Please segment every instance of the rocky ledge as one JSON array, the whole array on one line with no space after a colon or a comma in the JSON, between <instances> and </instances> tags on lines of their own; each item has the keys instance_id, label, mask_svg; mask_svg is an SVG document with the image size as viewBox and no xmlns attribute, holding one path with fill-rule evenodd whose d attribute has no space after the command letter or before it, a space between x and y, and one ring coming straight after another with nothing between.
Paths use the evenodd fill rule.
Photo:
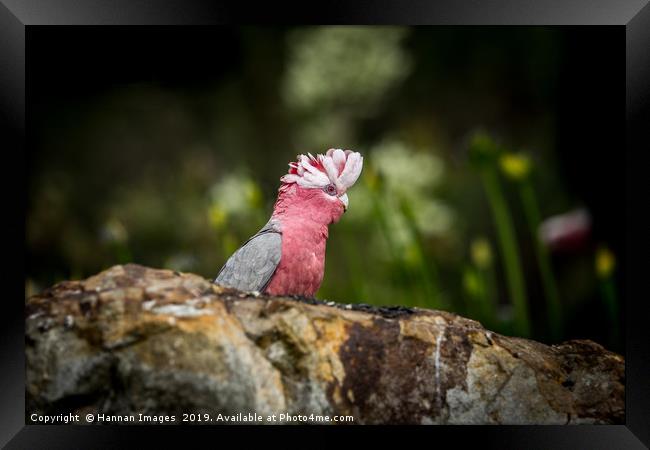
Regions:
<instances>
[{"instance_id":1,"label":"rocky ledge","mask_svg":"<svg viewBox=\"0 0 650 450\"><path fill-rule=\"evenodd\" d=\"M85 414L173 416L178 424L188 414L246 422L257 416L265 424L267 416L285 417L280 422L291 422L291 417L351 415L355 424L529 424L624 423L624 358L591 341L578 340L550 346L529 340L501 335L484 329L479 323L447 312L399 307L381 308L295 298L257 296L222 288L197 275L130 265L116 266L86 280L62 282L26 301L27 414L80 414L82 424Z\"/></svg>"}]
</instances>

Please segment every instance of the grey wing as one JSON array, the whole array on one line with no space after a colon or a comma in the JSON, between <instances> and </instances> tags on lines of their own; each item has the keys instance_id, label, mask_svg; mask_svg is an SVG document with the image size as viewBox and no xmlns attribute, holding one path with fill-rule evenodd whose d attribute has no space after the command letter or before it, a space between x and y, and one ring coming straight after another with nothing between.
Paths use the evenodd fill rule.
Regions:
<instances>
[{"instance_id":1,"label":"grey wing","mask_svg":"<svg viewBox=\"0 0 650 450\"><path fill-rule=\"evenodd\" d=\"M262 291L268 284L280 261L281 255L281 234L276 230L265 227L250 239L230 257L217 276L214 283L244 291Z\"/></svg>"}]
</instances>

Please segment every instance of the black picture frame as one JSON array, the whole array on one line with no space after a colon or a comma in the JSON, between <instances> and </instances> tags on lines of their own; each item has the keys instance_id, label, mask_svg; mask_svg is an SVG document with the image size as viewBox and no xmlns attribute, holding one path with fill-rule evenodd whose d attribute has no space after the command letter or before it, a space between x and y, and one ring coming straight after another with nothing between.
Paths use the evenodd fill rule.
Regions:
<instances>
[{"instance_id":1,"label":"black picture frame","mask_svg":"<svg viewBox=\"0 0 650 450\"><path fill-rule=\"evenodd\" d=\"M396 0L340 2L290 4L245 2L161 0L155 3L124 0L0 0L0 96L2 121L8 125L8 132L2 134L6 176L2 177L5 204L4 225L13 235L6 240L16 246L15 257L8 257L12 271L18 272L24 265L24 249L18 248L24 240L24 214L26 199L25 181L17 179L21 174L17 167L24 164L25 124L25 78L29 65L26 55L26 34L33 25L207 25L240 23L257 24L281 23L447 25L609 25L625 27L626 37L626 87L626 220L627 274L625 288L627 294L626 349L626 424L621 426L586 425L569 427L547 426L463 427L414 427L408 430L408 441L421 437L433 444L441 439L452 438L456 446L478 438L482 448L643 448L650 445L650 380L647 328L645 323L643 277L644 234L649 229L636 212L647 203L640 159L650 146L647 130L650 120L650 7L647 0L554 0L418 1L402 2ZM215 444L226 431L224 427L186 427L44 426L25 424L25 373L23 304L16 299L24 297L21 274L6 271L3 303L0 376L3 395L0 425L0 444L10 448L103 448L132 447L138 441L188 444L205 437ZM328 432L333 443L347 439L351 429L384 440L404 443L405 435L393 427L374 427L370 430L351 427ZM256 428L228 427L227 431L243 439L252 436L264 438L276 433L278 427ZM305 432L305 427L289 427L288 433Z\"/></svg>"}]
</instances>

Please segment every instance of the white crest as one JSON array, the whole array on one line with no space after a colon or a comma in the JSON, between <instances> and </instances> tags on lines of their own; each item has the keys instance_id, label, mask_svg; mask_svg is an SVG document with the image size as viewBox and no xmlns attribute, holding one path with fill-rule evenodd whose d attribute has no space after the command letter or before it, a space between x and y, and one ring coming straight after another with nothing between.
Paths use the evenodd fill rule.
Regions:
<instances>
[{"instance_id":1,"label":"white crest","mask_svg":"<svg viewBox=\"0 0 650 450\"><path fill-rule=\"evenodd\" d=\"M363 163L363 158L360 153L349 150L335 149L329 149L325 155L319 154L315 157L308 152L308 156L302 155L297 155L297 161L289 163L289 173L281 178L282 183L296 183L302 187L309 188L321 188L331 184L335 186L339 193L343 193L354 184L360 175Z\"/></svg>"}]
</instances>

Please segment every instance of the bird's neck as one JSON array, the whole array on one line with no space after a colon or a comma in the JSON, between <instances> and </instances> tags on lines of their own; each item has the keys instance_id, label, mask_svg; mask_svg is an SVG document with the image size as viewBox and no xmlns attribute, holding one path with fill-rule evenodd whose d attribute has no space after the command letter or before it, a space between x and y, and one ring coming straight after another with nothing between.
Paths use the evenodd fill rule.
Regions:
<instances>
[{"instance_id":1,"label":"bird's neck","mask_svg":"<svg viewBox=\"0 0 650 450\"><path fill-rule=\"evenodd\" d=\"M328 225L333 222L331 211L318 206L306 199L304 192L298 191L293 185L281 187L273 210L272 219L281 222L284 228L288 226L292 227L299 226L311 231L315 232L324 233L327 238Z\"/></svg>"},{"instance_id":2,"label":"bird's neck","mask_svg":"<svg viewBox=\"0 0 650 450\"><path fill-rule=\"evenodd\" d=\"M300 232L300 234L309 235L319 235L327 239L328 235L328 224L308 213L307 212L291 208L273 213L272 219L278 222L283 233L291 233Z\"/></svg>"}]
</instances>

